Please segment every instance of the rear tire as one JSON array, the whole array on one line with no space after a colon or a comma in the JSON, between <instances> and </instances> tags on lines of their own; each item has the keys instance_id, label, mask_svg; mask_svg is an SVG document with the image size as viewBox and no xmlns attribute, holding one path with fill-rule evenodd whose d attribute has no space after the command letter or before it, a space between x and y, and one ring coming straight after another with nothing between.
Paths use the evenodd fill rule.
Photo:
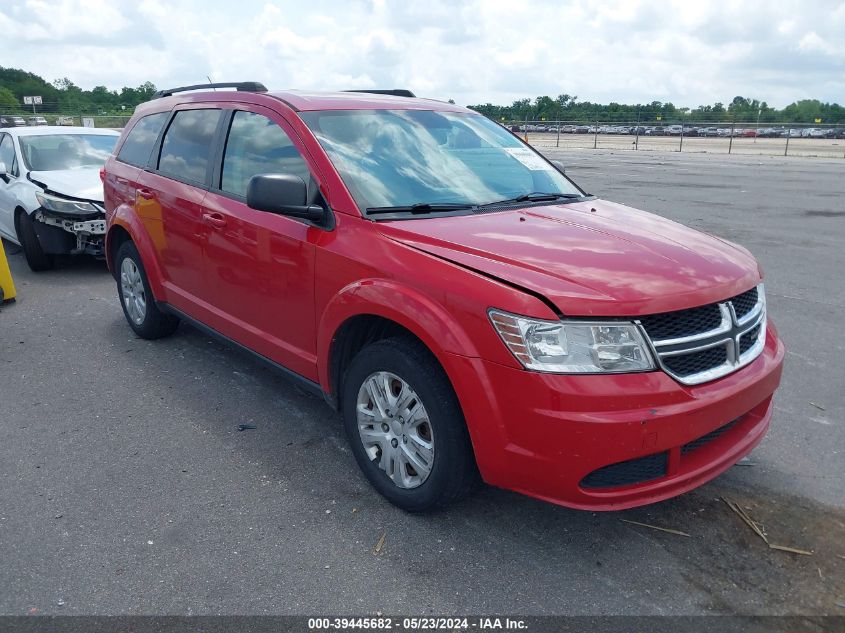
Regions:
<instances>
[{"instance_id":1,"label":"rear tire","mask_svg":"<svg viewBox=\"0 0 845 633\"><path fill-rule=\"evenodd\" d=\"M37 272L45 271L54 268L55 264L55 260L52 254L45 253L41 245L34 227L33 221L30 215L25 212L19 214L17 225L17 230L18 238L28 265L32 271Z\"/></svg>"},{"instance_id":2,"label":"rear tire","mask_svg":"<svg viewBox=\"0 0 845 633\"><path fill-rule=\"evenodd\" d=\"M179 325L179 319L159 309L152 294L141 258L133 242L127 240L119 247L115 257L117 287L122 309L129 325L139 337L150 340L166 337L173 333Z\"/></svg>"},{"instance_id":3,"label":"rear tire","mask_svg":"<svg viewBox=\"0 0 845 633\"><path fill-rule=\"evenodd\" d=\"M427 348L411 336L379 340L367 346L354 357L344 378L342 386L342 410L345 429L356 460L373 487L393 504L409 512L424 512L444 507L466 496L480 481L465 420L456 395L444 371Z\"/></svg>"}]
</instances>

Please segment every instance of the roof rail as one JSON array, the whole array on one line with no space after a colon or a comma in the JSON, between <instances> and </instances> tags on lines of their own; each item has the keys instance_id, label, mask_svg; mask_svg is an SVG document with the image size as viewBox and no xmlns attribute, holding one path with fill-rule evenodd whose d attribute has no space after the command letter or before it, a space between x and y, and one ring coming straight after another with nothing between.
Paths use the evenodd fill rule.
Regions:
<instances>
[{"instance_id":1,"label":"roof rail","mask_svg":"<svg viewBox=\"0 0 845 633\"><path fill-rule=\"evenodd\" d=\"M157 91L152 98L155 99L173 95L175 93L194 90L204 90L222 88L234 88L238 91L253 92L267 92L267 88L260 82L227 82L225 83L211 83L192 85Z\"/></svg>"},{"instance_id":2,"label":"roof rail","mask_svg":"<svg viewBox=\"0 0 845 633\"><path fill-rule=\"evenodd\" d=\"M417 96L411 91L406 89L367 89L365 90L346 90L345 92L378 94L414 98Z\"/></svg>"}]
</instances>

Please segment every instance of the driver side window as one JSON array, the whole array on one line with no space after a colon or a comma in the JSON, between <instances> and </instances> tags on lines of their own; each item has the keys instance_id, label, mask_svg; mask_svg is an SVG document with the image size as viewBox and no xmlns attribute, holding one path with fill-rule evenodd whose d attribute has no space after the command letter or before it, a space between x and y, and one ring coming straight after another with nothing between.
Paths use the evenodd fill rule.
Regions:
<instances>
[{"instance_id":1,"label":"driver side window","mask_svg":"<svg viewBox=\"0 0 845 633\"><path fill-rule=\"evenodd\" d=\"M301 177L311 191L312 187L310 172L305 161L289 137L279 125L263 115L244 111L237 111L233 117L225 149L220 187L223 191L246 198L247 185L252 176L259 174L292 174Z\"/></svg>"}]
</instances>

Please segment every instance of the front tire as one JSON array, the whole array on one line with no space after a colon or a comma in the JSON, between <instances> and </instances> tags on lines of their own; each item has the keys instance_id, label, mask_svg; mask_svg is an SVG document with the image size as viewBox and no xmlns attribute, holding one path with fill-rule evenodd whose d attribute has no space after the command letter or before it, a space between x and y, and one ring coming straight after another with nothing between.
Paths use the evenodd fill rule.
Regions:
<instances>
[{"instance_id":1,"label":"front tire","mask_svg":"<svg viewBox=\"0 0 845 633\"><path fill-rule=\"evenodd\" d=\"M435 358L421 343L408 336L377 341L361 350L352 361L343 381L342 408L345 429L356 460L373 487L393 504L409 512L423 512L443 507L467 495L479 480L478 474L465 421L455 393L445 373Z\"/></svg>"},{"instance_id":2,"label":"front tire","mask_svg":"<svg viewBox=\"0 0 845 633\"><path fill-rule=\"evenodd\" d=\"M166 337L174 332L179 323L179 319L172 315L162 312L156 304L139 254L133 242L127 241L120 246L115 257L117 286L122 308L127 321L132 329L139 337L150 340Z\"/></svg>"},{"instance_id":3,"label":"front tire","mask_svg":"<svg viewBox=\"0 0 845 633\"><path fill-rule=\"evenodd\" d=\"M17 227L18 239L21 245L27 263L31 270L35 272L41 272L54 268L55 263L54 256L45 252L42 247L38 238L31 216L25 212L21 212L18 218Z\"/></svg>"}]
</instances>

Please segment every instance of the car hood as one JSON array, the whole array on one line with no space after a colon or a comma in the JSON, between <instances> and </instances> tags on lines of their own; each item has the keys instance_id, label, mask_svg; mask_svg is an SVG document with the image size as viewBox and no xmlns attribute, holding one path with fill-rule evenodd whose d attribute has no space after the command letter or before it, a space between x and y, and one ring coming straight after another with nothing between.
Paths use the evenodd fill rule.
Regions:
<instances>
[{"instance_id":1,"label":"car hood","mask_svg":"<svg viewBox=\"0 0 845 633\"><path fill-rule=\"evenodd\" d=\"M31 180L43 184L46 188L55 193L70 197L98 202L102 203L104 199L103 186L99 173L99 168L85 168L81 169L48 171L32 171L29 175Z\"/></svg>"},{"instance_id":2,"label":"car hood","mask_svg":"<svg viewBox=\"0 0 845 633\"><path fill-rule=\"evenodd\" d=\"M583 316L636 316L688 308L725 299L745 291L758 284L762 276L754 257L744 248L661 217L618 204L600 200L460 216L384 222L377 224L384 236L417 249L543 296L564 314Z\"/></svg>"}]
</instances>

